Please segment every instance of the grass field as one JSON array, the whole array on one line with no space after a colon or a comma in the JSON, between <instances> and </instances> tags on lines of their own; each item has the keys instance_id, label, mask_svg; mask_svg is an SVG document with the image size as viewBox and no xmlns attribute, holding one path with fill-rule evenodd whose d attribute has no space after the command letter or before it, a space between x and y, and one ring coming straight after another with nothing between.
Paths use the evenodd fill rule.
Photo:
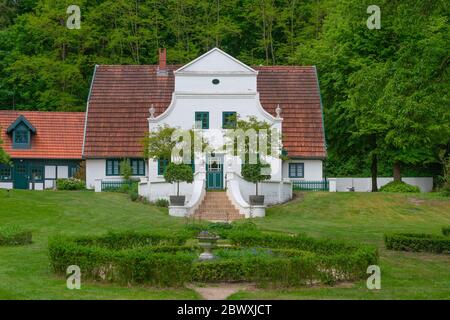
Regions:
<instances>
[{"instance_id":1,"label":"grass field","mask_svg":"<svg viewBox=\"0 0 450 320\"><path fill-rule=\"evenodd\" d=\"M331 193L305 193L290 203L267 209L267 218L254 220L262 229L292 232L303 232L313 236L321 236L376 244L380 249L381 291L366 290L365 281L349 284L341 284L334 287L307 287L287 290L261 289L237 293L229 298L236 299L450 299L450 256L442 254L412 253L387 251L383 247L383 234L390 231L440 233L441 226L450 224L450 201L435 194ZM129 201L125 195L109 193L47 191L39 192L12 190L8 196L5 190L0 190L0 224L18 224L33 231L33 245L18 247L0 247L0 299L199 299L198 294L189 289L162 289L143 287L121 287L116 285L82 282L82 290L67 290L64 278L55 277L50 271L47 253L47 238L54 234L76 235L85 234L100 234L110 230L135 230L178 229L183 227L185 220L168 216L167 210Z\"/></svg>"}]
</instances>

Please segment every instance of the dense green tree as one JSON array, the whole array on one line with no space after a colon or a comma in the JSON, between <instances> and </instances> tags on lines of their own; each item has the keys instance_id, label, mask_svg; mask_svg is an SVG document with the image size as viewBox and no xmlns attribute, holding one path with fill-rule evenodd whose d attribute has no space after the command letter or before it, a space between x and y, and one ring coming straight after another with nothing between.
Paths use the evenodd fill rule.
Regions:
<instances>
[{"instance_id":1,"label":"dense green tree","mask_svg":"<svg viewBox=\"0 0 450 320\"><path fill-rule=\"evenodd\" d=\"M378 30L370 30L365 26L367 17L364 10L370 3L358 2L347 0L340 3L325 19L323 32L320 38L311 42L310 46L299 51L304 60L315 61L319 66L326 109L326 124L330 151L333 160L339 165L352 160L347 158L349 151L359 159L366 158L374 178L377 174L377 165L379 157L392 164L395 179L400 180L400 164L420 164L436 161L439 147L448 143L450 135L449 127L448 74L448 53L445 48L449 48L448 11L443 1L428 2L416 1L401 3L394 1L381 1L379 5L382 9L382 28ZM376 180L374 179L374 190L376 190Z\"/></svg>"},{"instance_id":2,"label":"dense green tree","mask_svg":"<svg viewBox=\"0 0 450 320\"><path fill-rule=\"evenodd\" d=\"M2 147L3 142L0 136L0 164L8 164L10 161L9 155L6 153Z\"/></svg>"}]
</instances>

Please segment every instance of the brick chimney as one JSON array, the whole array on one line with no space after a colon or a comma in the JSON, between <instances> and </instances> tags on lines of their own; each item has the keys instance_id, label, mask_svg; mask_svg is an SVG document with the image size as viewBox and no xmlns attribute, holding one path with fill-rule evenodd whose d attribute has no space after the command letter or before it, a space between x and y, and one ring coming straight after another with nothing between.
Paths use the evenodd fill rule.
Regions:
<instances>
[{"instance_id":1,"label":"brick chimney","mask_svg":"<svg viewBox=\"0 0 450 320\"><path fill-rule=\"evenodd\" d=\"M167 76L168 74L166 59L166 48L160 48L159 51L159 64L157 74L159 76Z\"/></svg>"}]
</instances>

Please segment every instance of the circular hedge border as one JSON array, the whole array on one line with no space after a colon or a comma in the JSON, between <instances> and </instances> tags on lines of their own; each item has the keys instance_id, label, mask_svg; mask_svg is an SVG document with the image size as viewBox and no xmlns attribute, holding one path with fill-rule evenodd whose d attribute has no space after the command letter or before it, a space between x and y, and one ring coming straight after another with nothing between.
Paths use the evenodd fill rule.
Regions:
<instances>
[{"instance_id":1,"label":"circular hedge border","mask_svg":"<svg viewBox=\"0 0 450 320\"><path fill-rule=\"evenodd\" d=\"M202 262L197 259L201 250L193 240L192 232L151 232L143 233L131 232L109 233L103 236L89 237L54 237L49 240L49 253L52 270L57 274L65 275L67 267L71 265L79 265L83 279L102 280L130 284L144 284L163 287L182 286L188 282L248 281L262 285L271 284L285 287L316 283L332 284L342 280L356 280L366 277L367 265L376 264L378 257L377 249L370 246L358 245L327 239L316 239L301 235L290 236L281 234L267 233L255 230L237 230L226 231L227 246L215 249L214 253L218 258L211 261Z\"/></svg>"}]
</instances>

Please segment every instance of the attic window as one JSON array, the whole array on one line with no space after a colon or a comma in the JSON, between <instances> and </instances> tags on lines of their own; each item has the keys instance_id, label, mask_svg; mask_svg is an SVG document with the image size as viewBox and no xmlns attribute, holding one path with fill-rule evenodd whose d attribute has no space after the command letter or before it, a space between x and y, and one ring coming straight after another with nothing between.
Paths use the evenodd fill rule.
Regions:
<instances>
[{"instance_id":1,"label":"attic window","mask_svg":"<svg viewBox=\"0 0 450 320\"><path fill-rule=\"evenodd\" d=\"M214 85L218 85L220 82L220 80L218 79L213 79L212 82Z\"/></svg>"},{"instance_id":2,"label":"attic window","mask_svg":"<svg viewBox=\"0 0 450 320\"><path fill-rule=\"evenodd\" d=\"M25 117L21 116L15 120L10 126L7 130L7 134L12 134L12 140L13 144L12 145L14 149L27 149L31 147L31 134L35 134L36 130L28 120Z\"/></svg>"},{"instance_id":3,"label":"attic window","mask_svg":"<svg viewBox=\"0 0 450 320\"><path fill-rule=\"evenodd\" d=\"M24 124L20 124L22 125L17 126L14 131L13 134L13 141L15 146L18 147L22 146L23 147L27 147L29 146L30 134L30 130Z\"/></svg>"}]
</instances>

